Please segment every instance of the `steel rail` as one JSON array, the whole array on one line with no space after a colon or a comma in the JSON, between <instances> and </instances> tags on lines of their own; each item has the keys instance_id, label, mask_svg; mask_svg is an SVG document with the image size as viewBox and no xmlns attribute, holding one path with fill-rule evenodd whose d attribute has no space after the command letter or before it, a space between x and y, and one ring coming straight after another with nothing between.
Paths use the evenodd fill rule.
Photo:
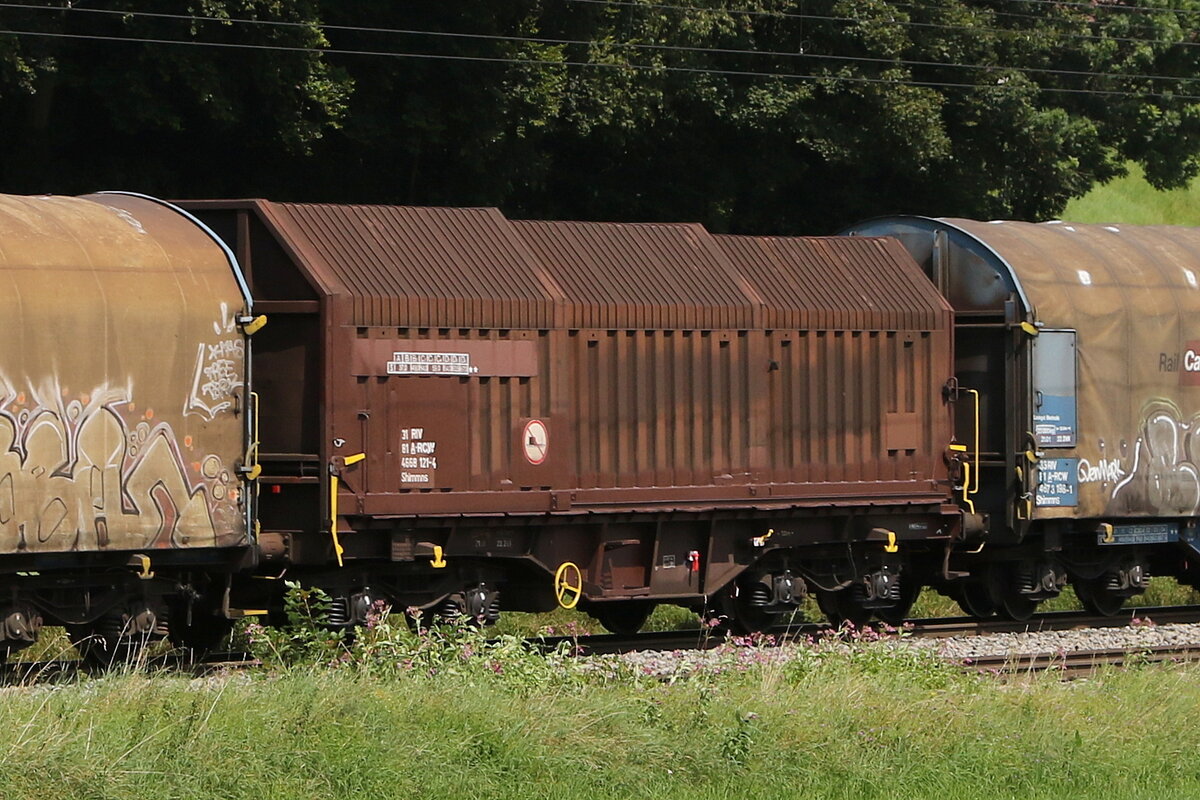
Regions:
<instances>
[{"instance_id":1,"label":"steel rail","mask_svg":"<svg viewBox=\"0 0 1200 800\"><path fill-rule=\"evenodd\" d=\"M905 635L922 638L946 638L959 636L1126 627L1136 620L1149 624L1200 623L1200 605L1186 606L1131 607L1114 616L1100 616L1081 611L1047 612L1036 614L1023 622L997 618L979 619L966 617L922 618L908 620L901 629ZM676 631L646 632L629 635L601 634L582 636L552 636L531 638L531 643L550 651L565 642L582 654L595 655L660 650L685 650L708 649L740 637L715 629L697 629ZM781 643L834 634L835 630L827 623L806 622L772 627L760 635L751 636L751 640Z\"/></svg>"},{"instance_id":2,"label":"steel rail","mask_svg":"<svg viewBox=\"0 0 1200 800\"><path fill-rule=\"evenodd\" d=\"M1087 677L1104 668L1118 668L1158 663L1194 663L1200 660L1200 643L1184 645L1135 646L1047 653L1043 652L981 656L958 660L964 668L982 673L1010 676L1030 675L1056 671L1065 679Z\"/></svg>"}]
</instances>

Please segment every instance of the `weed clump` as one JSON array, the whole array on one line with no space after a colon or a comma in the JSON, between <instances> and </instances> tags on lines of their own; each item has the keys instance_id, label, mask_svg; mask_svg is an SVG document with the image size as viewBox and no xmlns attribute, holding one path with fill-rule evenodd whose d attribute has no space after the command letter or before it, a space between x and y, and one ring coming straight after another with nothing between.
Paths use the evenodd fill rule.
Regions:
<instances>
[{"instance_id":1,"label":"weed clump","mask_svg":"<svg viewBox=\"0 0 1200 800\"><path fill-rule=\"evenodd\" d=\"M289 583L286 599L286 624L272 629L255 623L247 626L244 634L250 650L269 670L321 669L346 670L388 680L410 679L498 681L519 692L526 688L572 689L585 685L615 684L637 686L690 684L712 688L739 675L761 679L766 686L797 686L850 675L876 683L891 683L938 691L966 678L959 671L928 652L907 645L905 630L844 627L837 636L809 637L785 646L769 633L733 637L708 650L581 657L577 627L567 625L568 638L551 645L546 638L557 631L548 628L529 638L512 633L495 634L474 620L460 617L429 625L416 608L398 614L379 600L368 612L365 624L352 630L331 628L327 622L331 599L320 590Z\"/></svg>"}]
</instances>

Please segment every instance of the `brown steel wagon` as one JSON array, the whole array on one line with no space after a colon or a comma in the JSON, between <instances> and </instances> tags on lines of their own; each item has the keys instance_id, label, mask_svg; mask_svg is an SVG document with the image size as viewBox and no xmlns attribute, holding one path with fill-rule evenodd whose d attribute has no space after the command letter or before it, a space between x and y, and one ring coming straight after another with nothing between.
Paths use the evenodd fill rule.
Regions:
<instances>
[{"instance_id":1,"label":"brown steel wagon","mask_svg":"<svg viewBox=\"0 0 1200 800\"><path fill-rule=\"evenodd\" d=\"M699 225L510 221L495 209L312 205L246 200L184 203L232 247L267 325L255 338L253 370L261 417L260 543L264 573L306 577L335 596L335 620L352 624L373 601L493 618L500 608L539 610L577 602L615 630L636 627L656 602L717 610L749 628L762 626L817 587L827 608L843 616L902 615L959 526L946 457L953 429L944 390L952 375L951 310L898 242L871 238L756 238L712 235Z\"/></svg>"}]
</instances>

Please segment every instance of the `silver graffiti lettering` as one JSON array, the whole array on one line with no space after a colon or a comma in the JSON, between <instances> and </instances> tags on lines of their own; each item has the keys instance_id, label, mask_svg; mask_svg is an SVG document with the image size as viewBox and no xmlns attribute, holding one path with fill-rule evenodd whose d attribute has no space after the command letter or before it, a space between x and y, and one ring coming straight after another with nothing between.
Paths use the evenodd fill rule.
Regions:
<instances>
[{"instance_id":1,"label":"silver graffiti lettering","mask_svg":"<svg viewBox=\"0 0 1200 800\"><path fill-rule=\"evenodd\" d=\"M245 342L236 334L236 320L225 303L221 303L219 317L212 325L214 334L219 337L226 337L212 343L198 345L191 391L184 404L183 415L197 415L211 421L218 413L232 407L234 394L243 384L241 373L245 358Z\"/></svg>"},{"instance_id":2,"label":"silver graffiti lettering","mask_svg":"<svg viewBox=\"0 0 1200 800\"><path fill-rule=\"evenodd\" d=\"M1097 463L1093 465L1087 458L1079 460L1078 469L1078 483L1107 482L1116 482L1127 474L1122 467L1119 459L1102 459Z\"/></svg>"}]
</instances>

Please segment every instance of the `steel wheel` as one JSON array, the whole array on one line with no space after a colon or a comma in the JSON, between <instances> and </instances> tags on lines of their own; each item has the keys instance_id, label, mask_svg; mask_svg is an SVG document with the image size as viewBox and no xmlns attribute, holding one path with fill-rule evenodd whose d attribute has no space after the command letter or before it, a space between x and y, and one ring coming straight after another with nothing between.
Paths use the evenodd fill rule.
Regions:
<instances>
[{"instance_id":1,"label":"steel wheel","mask_svg":"<svg viewBox=\"0 0 1200 800\"><path fill-rule=\"evenodd\" d=\"M1113 616L1119 613L1125 602L1126 597L1109 590L1104 586L1104 576L1098 579L1088 580L1079 580L1074 583L1075 592L1084 608L1092 613L1103 616Z\"/></svg>"},{"instance_id":2,"label":"steel wheel","mask_svg":"<svg viewBox=\"0 0 1200 800\"><path fill-rule=\"evenodd\" d=\"M1007 592L1001 599L999 611L1003 617L1018 622L1028 620L1036 611L1040 601L1012 592Z\"/></svg>"},{"instance_id":3,"label":"steel wheel","mask_svg":"<svg viewBox=\"0 0 1200 800\"><path fill-rule=\"evenodd\" d=\"M955 599L962 610L970 616L981 619L990 617L996 614L998 605L994 598L989 586L979 581L969 581L957 590Z\"/></svg>"},{"instance_id":4,"label":"steel wheel","mask_svg":"<svg viewBox=\"0 0 1200 800\"><path fill-rule=\"evenodd\" d=\"M830 592L822 590L817 590L817 598L818 606L828 619L831 626L836 628L841 627L845 622L857 627L863 627L870 622L872 615L872 610L864 608L861 603L854 597L851 589L847 588L838 591Z\"/></svg>"},{"instance_id":5,"label":"steel wheel","mask_svg":"<svg viewBox=\"0 0 1200 800\"><path fill-rule=\"evenodd\" d=\"M84 662L94 667L106 668L117 665L137 665L144 651L149 644L163 638L162 616L146 607L130 609L128 614L121 611L111 611L88 623L67 625L66 629L69 639L80 655Z\"/></svg>"},{"instance_id":6,"label":"steel wheel","mask_svg":"<svg viewBox=\"0 0 1200 800\"><path fill-rule=\"evenodd\" d=\"M647 601L625 601L612 603L600 603L592 605L587 609L587 613L598 621L606 630L619 635L631 635L638 632L642 628L655 605Z\"/></svg>"},{"instance_id":7,"label":"steel wheel","mask_svg":"<svg viewBox=\"0 0 1200 800\"><path fill-rule=\"evenodd\" d=\"M177 647L193 651L198 655L202 655L213 650L221 644L232 630L233 621L220 616L215 609L198 604L191 609L190 620L185 603L172 603L168 619L168 637L171 643Z\"/></svg>"},{"instance_id":8,"label":"steel wheel","mask_svg":"<svg viewBox=\"0 0 1200 800\"><path fill-rule=\"evenodd\" d=\"M773 626L779 618L778 614L769 613L760 608L737 602L735 606L731 629L736 633L743 634L751 634L764 632Z\"/></svg>"},{"instance_id":9,"label":"steel wheel","mask_svg":"<svg viewBox=\"0 0 1200 800\"><path fill-rule=\"evenodd\" d=\"M875 615L882 621L889 625L898 627L903 624L908 617L912 608L920 594L922 587L920 583L906 578L902 575L900 579L900 599L895 603L886 607L875 609Z\"/></svg>"}]
</instances>

